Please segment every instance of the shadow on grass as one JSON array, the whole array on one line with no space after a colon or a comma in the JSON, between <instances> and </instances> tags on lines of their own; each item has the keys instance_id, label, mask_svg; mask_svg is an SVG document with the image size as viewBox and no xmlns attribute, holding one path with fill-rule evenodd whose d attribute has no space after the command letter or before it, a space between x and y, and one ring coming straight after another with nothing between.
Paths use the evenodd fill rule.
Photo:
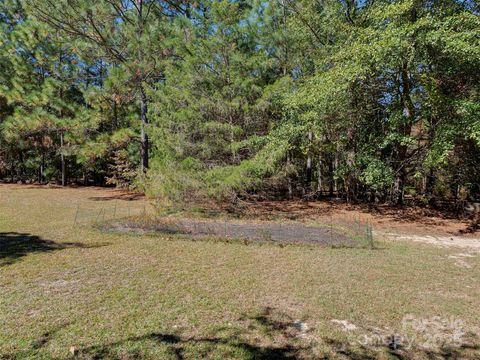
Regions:
<instances>
[{"instance_id":1,"label":"shadow on grass","mask_svg":"<svg viewBox=\"0 0 480 360\"><path fill-rule=\"evenodd\" d=\"M54 327L49 331L43 333L36 339L32 342L29 348L20 351L16 353L0 354L0 359L4 360L23 359L31 359L38 358L44 347L48 345L48 344L54 336L64 328L70 324L68 323L64 323Z\"/></svg>"},{"instance_id":2,"label":"shadow on grass","mask_svg":"<svg viewBox=\"0 0 480 360\"><path fill-rule=\"evenodd\" d=\"M151 333L144 336L129 338L124 341L112 343L104 346L96 346L81 349L75 356L79 359L119 359L126 355L126 350L124 345L138 342L142 343L152 341L158 345L162 345L166 347L165 354L169 358L179 359L200 358L215 358L219 356L224 356L228 358L255 359L261 360L274 359L297 359L297 349L290 346L276 347L272 347L256 345L235 338L207 337L183 338L174 334L155 333ZM125 358L142 358L142 351L131 349ZM232 357L233 353L237 355Z\"/></svg>"},{"instance_id":3,"label":"shadow on grass","mask_svg":"<svg viewBox=\"0 0 480 360\"><path fill-rule=\"evenodd\" d=\"M246 329L242 328L222 327L216 329L213 335L188 337L173 333L164 333L156 332L103 345L80 348L75 354L76 359L116 359L131 358L140 359L146 356L145 352L160 347L164 351L161 358L184 359L215 358L273 360L292 359L303 358L302 354L309 351L309 347L303 344L298 336L300 331L296 324L292 322L289 316L282 320L278 319L280 313L274 313L271 308L266 308L262 313L252 316L241 317L238 321L248 324ZM257 343L258 335L270 339L276 338L275 344L269 346Z\"/></svg>"},{"instance_id":4,"label":"shadow on grass","mask_svg":"<svg viewBox=\"0 0 480 360\"><path fill-rule=\"evenodd\" d=\"M86 244L78 242L65 242L59 243L49 240L45 240L38 236L25 233L7 232L9 233L0 232L0 267L3 266L12 264L21 258L31 253L49 252L71 248L94 248L108 245L108 243L92 244Z\"/></svg>"},{"instance_id":5,"label":"shadow on grass","mask_svg":"<svg viewBox=\"0 0 480 360\"><path fill-rule=\"evenodd\" d=\"M363 360L383 358L386 354L388 359L408 360L413 359L457 359L472 360L479 359L480 351L480 344L463 343L454 348L448 347L435 349L419 348L405 348L400 345L393 348L391 344L378 345L374 347L365 347L353 346L337 340L326 338L322 340L330 348L332 353L340 355L344 358L354 360Z\"/></svg>"},{"instance_id":6,"label":"shadow on grass","mask_svg":"<svg viewBox=\"0 0 480 360\"><path fill-rule=\"evenodd\" d=\"M476 335L456 348L432 350L403 348L399 346L392 347L388 344L366 347L353 343L333 339L327 336L317 340L305 324L276 309L267 307L257 313L243 316L237 320L237 326L224 326L215 328L208 335L196 336L189 336L178 333L154 332L104 344L82 347L73 346L63 351L66 355L70 350L70 357L76 359L140 359L144 358L165 359L253 359L260 360L279 359L348 359L352 360L383 359L394 359L403 360L420 358L425 359L478 359L480 348ZM37 358L46 358L45 347L59 330L69 324L65 324L43 334L31 344L30 348L16 353L5 354L1 359ZM321 355L318 351L318 345L322 346Z\"/></svg>"},{"instance_id":7,"label":"shadow on grass","mask_svg":"<svg viewBox=\"0 0 480 360\"><path fill-rule=\"evenodd\" d=\"M128 338L124 340L103 345L81 348L75 353L77 359L116 359L148 357L148 352L155 348L162 348L163 354L162 358L181 359L216 358L269 360L270 359L341 359L362 360L383 358L404 360L416 358L437 359L478 359L480 347L474 339L455 348L446 348L435 350L403 348L399 346L392 347L388 344L367 347L332 339L326 336L319 340L312 335L306 324L289 316L289 315L272 308L267 307L258 313L242 316L237 321L244 326L238 327L228 326L217 328L211 336L198 336L189 337L173 333L150 333L142 336ZM323 345L322 354L318 353L318 345Z\"/></svg>"},{"instance_id":8,"label":"shadow on grass","mask_svg":"<svg viewBox=\"0 0 480 360\"><path fill-rule=\"evenodd\" d=\"M119 193L107 196L97 196L89 197L88 200L97 201L110 201L117 200L132 201L136 201L145 199L145 195L142 193L134 193L122 192L120 193Z\"/></svg>"}]
</instances>

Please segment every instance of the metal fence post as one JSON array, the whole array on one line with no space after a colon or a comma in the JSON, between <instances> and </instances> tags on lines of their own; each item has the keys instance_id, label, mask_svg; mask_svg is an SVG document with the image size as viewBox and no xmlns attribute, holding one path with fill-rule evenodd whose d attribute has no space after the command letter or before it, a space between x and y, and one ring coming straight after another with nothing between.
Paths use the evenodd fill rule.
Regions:
<instances>
[{"instance_id":1,"label":"metal fence post","mask_svg":"<svg viewBox=\"0 0 480 360\"><path fill-rule=\"evenodd\" d=\"M80 204L77 204L76 212L75 215L73 227L75 227L76 226L78 214L79 210Z\"/></svg>"},{"instance_id":2,"label":"metal fence post","mask_svg":"<svg viewBox=\"0 0 480 360\"><path fill-rule=\"evenodd\" d=\"M103 211L103 207L101 210L100 208L99 214L98 212L95 222L98 226L98 222L99 218Z\"/></svg>"}]
</instances>

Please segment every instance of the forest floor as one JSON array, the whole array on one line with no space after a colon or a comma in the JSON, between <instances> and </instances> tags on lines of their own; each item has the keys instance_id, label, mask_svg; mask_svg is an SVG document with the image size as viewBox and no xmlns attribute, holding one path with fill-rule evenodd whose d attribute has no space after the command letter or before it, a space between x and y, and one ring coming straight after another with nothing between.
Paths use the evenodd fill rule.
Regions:
<instances>
[{"instance_id":1,"label":"forest floor","mask_svg":"<svg viewBox=\"0 0 480 360\"><path fill-rule=\"evenodd\" d=\"M421 210L351 207L336 203L268 202L245 205L243 218L232 221L258 224L265 219L296 225L326 224L350 220L373 225L377 245L375 249L320 246L299 243L280 246L271 242L248 243L219 241L215 238L200 241L176 234L104 232L97 224L111 216L138 216L153 210L144 197L110 189L0 185L0 359L44 358L183 359L195 358L276 359L300 358L363 359L432 359L455 358L476 359L480 357L480 252L475 235L464 236L459 233L467 223L430 213L421 216Z\"/></svg>"}]
</instances>

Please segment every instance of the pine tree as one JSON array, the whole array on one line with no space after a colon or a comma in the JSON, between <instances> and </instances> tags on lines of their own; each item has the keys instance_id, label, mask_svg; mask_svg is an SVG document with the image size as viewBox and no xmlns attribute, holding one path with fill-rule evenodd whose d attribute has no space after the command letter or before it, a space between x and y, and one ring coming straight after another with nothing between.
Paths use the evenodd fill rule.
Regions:
<instances>
[{"instance_id":1,"label":"pine tree","mask_svg":"<svg viewBox=\"0 0 480 360\"><path fill-rule=\"evenodd\" d=\"M188 16L189 2L180 1L164 2L156 0L115 1L103 2L88 0L62 1L38 0L30 2L30 8L35 15L50 25L77 40L78 51L79 55L97 59L106 63L111 69L110 79L115 82L119 88L132 94L138 100L140 124L139 133L140 140L141 166L143 172L147 170L149 162L149 141L147 132L148 122L148 88L162 78L162 59L170 56L173 50L169 48L168 36L172 27L172 20L177 16Z\"/></svg>"},{"instance_id":2,"label":"pine tree","mask_svg":"<svg viewBox=\"0 0 480 360\"><path fill-rule=\"evenodd\" d=\"M155 144L162 146L154 160L157 178L154 184L159 187L176 182L167 178L170 174L177 177L179 173L196 179L189 181L205 193L228 196L257 182L269 171L267 165L250 160L258 155L259 145L266 142L270 126L271 101L263 94L268 86L273 84L276 78L275 63L270 60L267 51L259 46L259 34L263 31L258 20L260 9L250 2L204 1L201 11L191 12L191 21L183 25L184 36L178 40L182 45L175 46L181 60L171 62L165 71L165 81L158 89L153 100L155 111L153 116L157 129L154 135ZM176 169L175 173L167 172L173 165Z\"/></svg>"},{"instance_id":3,"label":"pine tree","mask_svg":"<svg viewBox=\"0 0 480 360\"><path fill-rule=\"evenodd\" d=\"M26 167L22 170L30 173L37 167L39 182L44 182L47 177L52 177L55 172L48 174L48 162L54 162L60 159L61 164L60 168L62 183L65 184L64 134L68 130L70 119L74 116L75 104L71 100L75 95L75 91L66 80L74 71L71 62L71 58L61 44L59 39L51 35L45 26L26 16L19 4L15 2L9 17L14 20L10 24L10 31L2 33L6 38L3 44L4 51L8 54L6 67L12 72L7 82L4 83L0 91L8 106L12 109L12 113L6 117L2 125L2 131L5 142L17 146L20 156L20 167Z\"/></svg>"},{"instance_id":4,"label":"pine tree","mask_svg":"<svg viewBox=\"0 0 480 360\"><path fill-rule=\"evenodd\" d=\"M474 198L480 194L480 117L479 79L480 51L478 6L475 2L406 0L402 1L222 0L183 1L179 0L58 0L4 0L0 5L0 179L66 180L83 178L84 183L135 183L164 197L190 199L192 195L232 199L253 193L311 198L328 193L352 201L387 201L400 205L408 194L435 206L435 197ZM152 167L145 175L150 159Z\"/></svg>"}]
</instances>

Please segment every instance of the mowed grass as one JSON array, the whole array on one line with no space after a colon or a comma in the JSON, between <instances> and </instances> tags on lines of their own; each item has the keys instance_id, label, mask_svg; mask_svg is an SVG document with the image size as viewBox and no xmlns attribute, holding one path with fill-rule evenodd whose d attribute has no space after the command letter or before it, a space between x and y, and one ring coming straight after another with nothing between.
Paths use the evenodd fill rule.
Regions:
<instances>
[{"instance_id":1,"label":"mowed grass","mask_svg":"<svg viewBox=\"0 0 480 360\"><path fill-rule=\"evenodd\" d=\"M240 242L202 241L178 237L106 233L90 226L72 227L78 203L84 208L99 209L116 201L118 207L143 208L143 200L111 200L116 191L100 189L57 189L0 185L0 359L40 358L185 359L194 358L225 359L340 358L440 358L449 357L479 358L480 290L480 260L478 254L468 253L459 265L457 254L466 254L466 249L445 249L419 244L381 242L376 250L320 247L305 245L244 244ZM417 327L408 334L403 322L407 315L428 328L423 332ZM389 347L390 334L407 337ZM448 341L451 331L461 331L454 345ZM331 320L342 320L346 326Z\"/></svg>"}]
</instances>

